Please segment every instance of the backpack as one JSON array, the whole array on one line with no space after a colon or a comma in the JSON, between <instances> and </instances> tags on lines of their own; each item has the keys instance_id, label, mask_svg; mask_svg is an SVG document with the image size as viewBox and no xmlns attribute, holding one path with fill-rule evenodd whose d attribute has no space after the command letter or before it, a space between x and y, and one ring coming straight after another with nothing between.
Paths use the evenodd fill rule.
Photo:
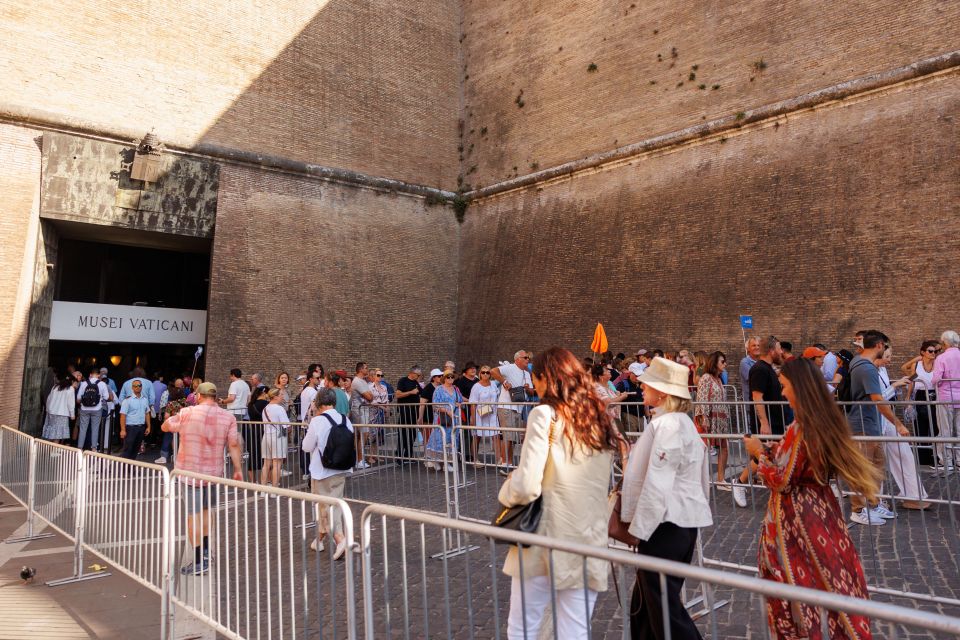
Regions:
<instances>
[{"instance_id":1,"label":"backpack","mask_svg":"<svg viewBox=\"0 0 960 640\"><path fill-rule=\"evenodd\" d=\"M326 445L321 455L321 462L326 469L344 471L352 469L356 462L356 452L354 434L346 425L346 417L342 416L341 424L337 424L329 414L323 413L322 416L327 419L331 426Z\"/></svg>"},{"instance_id":2,"label":"backpack","mask_svg":"<svg viewBox=\"0 0 960 640\"><path fill-rule=\"evenodd\" d=\"M852 402L851 379L852 367L848 365L843 368L841 374L842 378L837 387L837 398L838 402ZM846 411L850 408L848 407L841 407ZM860 361L858 365L863 364Z\"/></svg>"},{"instance_id":3,"label":"backpack","mask_svg":"<svg viewBox=\"0 0 960 640\"><path fill-rule=\"evenodd\" d=\"M80 398L80 404L84 407L92 408L101 405L101 395L99 391L99 382L93 383L88 382Z\"/></svg>"}]
</instances>

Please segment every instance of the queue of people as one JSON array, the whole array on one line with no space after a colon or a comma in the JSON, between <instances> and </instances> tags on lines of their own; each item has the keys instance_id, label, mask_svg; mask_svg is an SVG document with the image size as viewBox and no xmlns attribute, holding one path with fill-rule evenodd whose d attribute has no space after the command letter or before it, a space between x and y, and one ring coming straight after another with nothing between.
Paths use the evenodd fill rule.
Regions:
<instances>
[{"instance_id":1,"label":"queue of people","mask_svg":"<svg viewBox=\"0 0 960 640\"><path fill-rule=\"evenodd\" d=\"M902 387L910 399L958 398L929 412L925 405L908 418L931 435L960 435L960 337L953 330L921 344L920 353L903 366L904 378L891 379L892 344L884 333L871 329L855 334L851 350L832 354L818 344L794 358L776 337L750 338L740 367L744 396L751 403L750 430L742 439L750 460L735 482L725 475L729 460L728 439L709 436L731 433L732 411L726 395L727 358L724 352L663 354L643 351L617 375L612 362L590 362L556 346L535 355L519 350L511 362L492 367L470 363L458 374L452 361L424 376L416 365L393 387L384 382L383 370L359 361L353 376L312 364L294 381L282 371L268 388L261 373L248 381L235 368L227 395L218 397L216 385L191 380L189 396L176 383L162 392L162 432L181 434L176 467L214 475L222 475L225 446L233 459L235 478L246 479L238 421L256 420L261 483L278 485L287 451L290 424L298 419L308 425L302 442L303 466L314 493L341 498L350 472L377 463L378 424L384 424L395 400L398 424L410 427L398 439L399 464L412 462L414 441L422 437L426 467L439 470L458 454L476 462L479 438L494 437L493 456L506 477L497 497L506 508L543 498L543 515L535 533L604 548L610 535L606 497L615 460L624 471L619 517L637 553L687 563L692 561L700 529L713 524L709 495L711 447L717 449L716 487L733 492L736 505L750 476L770 489L757 552L759 574L766 579L862 598L869 598L864 574L833 484L840 480L851 490L852 523L879 525L897 515L879 499L884 464L888 464L905 509L929 509L910 446L894 440L911 432L886 402ZM560 638L586 638L597 596L608 587L609 566L601 561L517 546L509 550L502 571L512 578L508 638L536 637L551 601ZM86 381L61 380L50 390L45 437L63 439L70 419L99 402L119 402L124 455L135 456L140 441L151 429L150 382L134 375L117 395L94 371ZM632 638L701 638L681 599L683 579L637 571L629 613ZM769 631L778 638L871 638L870 623L864 616L825 610L771 598L766 602ZM207 572L210 494L199 486L189 535L197 551L185 574ZM334 560L343 557L345 542L338 517L321 509L312 550L322 551L330 535ZM955 447L938 446L929 453L933 465L960 464ZM852 435L888 435L889 443L856 442ZM520 451L517 468L506 472L516 447ZM362 423L372 435L363 436L353 425ZM84 421L85 437L94 421L92 415ZM631 447L626 439L640 431Z\"/></svg>"}]
</instances>

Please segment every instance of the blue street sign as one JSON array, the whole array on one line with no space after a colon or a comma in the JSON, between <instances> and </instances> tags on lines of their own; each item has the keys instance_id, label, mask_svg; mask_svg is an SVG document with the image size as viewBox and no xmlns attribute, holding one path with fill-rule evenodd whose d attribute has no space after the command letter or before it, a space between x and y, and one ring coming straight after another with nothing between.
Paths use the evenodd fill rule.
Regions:
<instances>
[{"instance_id":1,"label":"blue street sign","mask_svg":"<svg viewBox=\"0 0 960 640\"><path fill-rule=\"evenodd\" d=\"M753 329L753 317L749 315L739 315L740 320L741 328L746 329Z\"/></svg>"}]
</instances>

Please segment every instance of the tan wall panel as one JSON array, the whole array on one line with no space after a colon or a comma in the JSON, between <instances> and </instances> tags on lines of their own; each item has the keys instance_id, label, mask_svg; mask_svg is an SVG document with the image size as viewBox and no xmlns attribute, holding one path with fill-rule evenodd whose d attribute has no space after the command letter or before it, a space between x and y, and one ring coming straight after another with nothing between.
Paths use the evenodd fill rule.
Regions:
<instances>
[{"instance_id":1,"label":"tan wall panel","mask_svg":"<svg viewBox=\"0 0 960 640\"><path fill-rule=\"evenodd\" d=\"M351 372L359 359L384 368L392 385L415 361L429 368L454 355L457 289L457 223L450 207L424 205L423 199L226 166L222 169L212 263L209 315L207 377L225 385L230 367L260 368L272 376L283 367L294 375L313 361L322 363L327 370L343 367Z\"/></svg>"},{"instance_id":2,"label":"tan wall panel","mask_svg":"<svg viewBox=\"0 0 960 640\"><path fill-rule=\"evenodd\" d=\"M740 135L637 159L627 165L487 199L468 211L461 242L461 296L458 328L460 357L492 362L517 350L559 344L587 355L595 323L604 322L613 351L644 347L742 350L737 315L752 312L757 332L772 333L801 347L815 339L842 349L855 329L877 327L889 333L901 357L917 350L920 341L960 324L960 303L949 287L957 279L960 239L954 230L960 217L960 126L960 74L955 73L884 95L790 118L783 125L744 130Z\"/></svg>"},{"instance_id":3,"label":"tan wall panel","mask_svg":"<svg viewBox=\"0 0 960 640\"><path fill-rule=\"evenodd\" d=\"M549 167L766 104L774 103L865 75L913 63L925 57L957 49L960 42L960 2L927 0L836 3L824 0L716 2L574 0L522 2L518 0L464 0L465 111L464 166L467 182L476 187ZM762 59L767 68L758 72L752 65ZM515 103L522 90L523 109ZM598 65L595 73L587 70L591 63Z\"/></svg>"},{"instance_id":4,"label":"tan wall panel","mask_svg":"<svg viewBox=\"0 0 960 640\"><path fill-rule=\"evenodd\" d=\"M0 206L0 264L4 285L0 289L0 361L5 372L6 390L0 397L0 423L17 427L19 420L20 395L25 361L28 324L33 286L39 217L37 212L39 191L41 156L37 131L0 124L0 193L3 197Z\"/></svg>"},{"instance_id":5,"label":"tan wall panel","mask_svg":"<svg viewBox=\"0 0 960 640\"><path fill-rule=\"evenodd\" d=\"M456 132L458 113L457 4L449 0L393 3L382 0L286 0L266 3L193 0L178 3L89 1L66 3L43 0L30 3L0 2L0 94L4 103L98 124L145 132L156 126L158 136L207 143L449 188L456 178Z\"/></svg>"}]
</instances>

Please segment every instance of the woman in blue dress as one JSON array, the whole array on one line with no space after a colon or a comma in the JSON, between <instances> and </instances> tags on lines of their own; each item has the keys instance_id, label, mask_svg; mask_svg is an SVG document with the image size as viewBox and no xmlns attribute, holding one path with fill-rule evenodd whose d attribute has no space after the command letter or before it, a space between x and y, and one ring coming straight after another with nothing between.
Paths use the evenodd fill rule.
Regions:
<instances>
[{"instance_id":1,"label":"woman in blue dress","mask_svg":"<svg viewBox=\"0 0 960 640\"><path fill-rule=\"evenodd\" d=\"M459 430L455 434L454 429L461 426L461 413L460 406L463 401L462 395L454 384L456 376L453 370L446 370L443 375L442 384L435 391L433 397L434 423L437 428L433 429L427 444L426 450L427 466L439 470L443 470L443 442L447 444L447 471L453 471L452 463L455 459L453 452L453 437L459 438Z\"/></svg>"}]
</instances>

